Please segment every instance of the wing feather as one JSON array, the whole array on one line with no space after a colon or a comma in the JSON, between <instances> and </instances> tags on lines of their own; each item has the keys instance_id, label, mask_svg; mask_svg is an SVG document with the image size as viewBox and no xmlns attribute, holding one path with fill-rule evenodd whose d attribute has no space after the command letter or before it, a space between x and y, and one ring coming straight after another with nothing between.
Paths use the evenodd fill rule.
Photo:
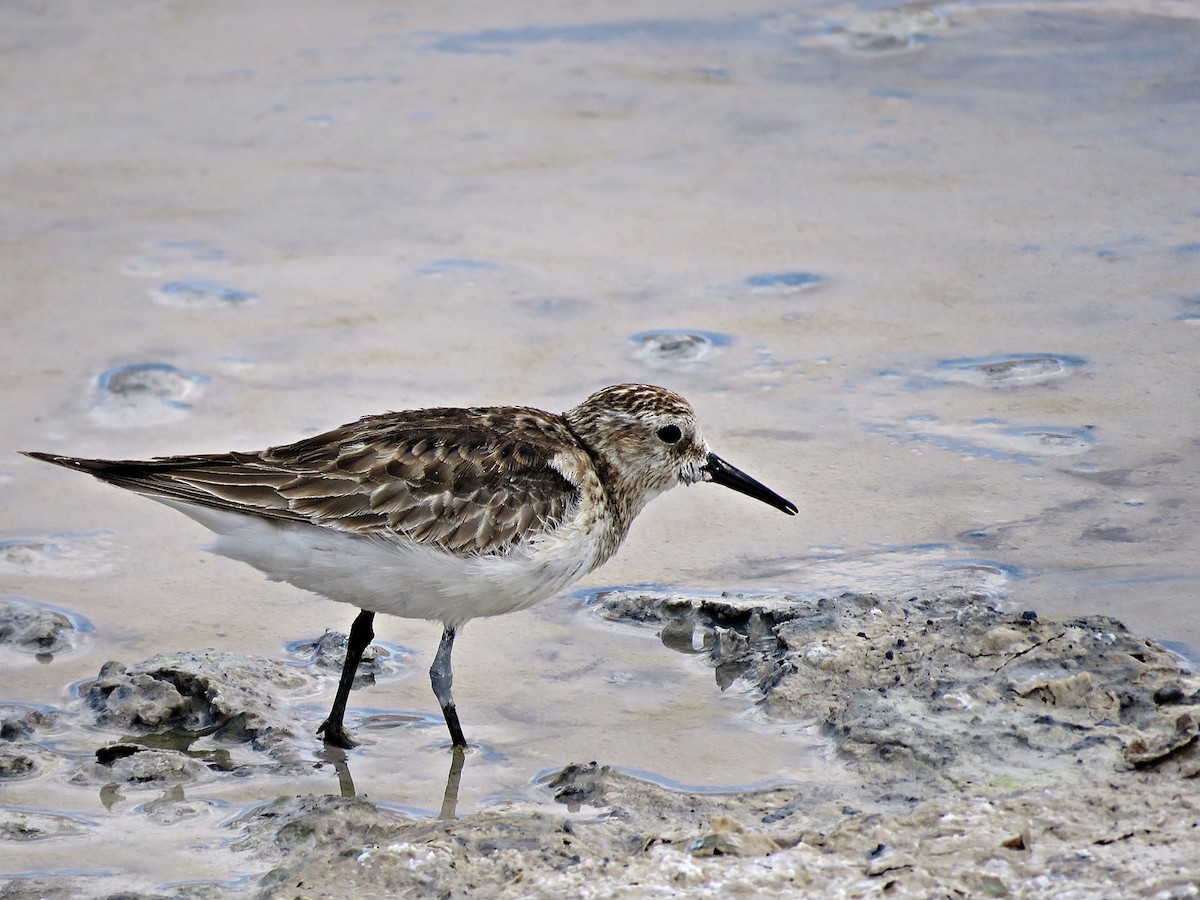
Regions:
<instances>
[{"instance_id":1,"label":"wing feather","mask_svg":"<svg viewBox=\"0 0 1200 900\"><path fill-rule=\"evenodd\" d=\"M562 455L573 456L570 472L590 462L561 417L528 408L490 408L422 410L370 416L321 435L258 452L160 458L147 461L86 460L48 454L31 454L41 459L85 471L105 481L150 496L282 520L303 521L351 534L404 538L459 554L504 554L559 525L575 509L581 490L563 474Z\"/></svg>"}]
</instances>

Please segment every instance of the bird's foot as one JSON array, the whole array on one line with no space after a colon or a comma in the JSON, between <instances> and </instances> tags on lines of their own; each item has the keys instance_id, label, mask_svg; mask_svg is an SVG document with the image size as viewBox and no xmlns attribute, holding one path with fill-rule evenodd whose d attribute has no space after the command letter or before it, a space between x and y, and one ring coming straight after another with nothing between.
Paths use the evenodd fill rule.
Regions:
<instances>
[{"instance_id":1,"label":"bird's foot","mask_svg":"<svg viewBox=\"0 0 1200 900\"><path fill-rule=\"evenodd\" d=\"M327 719L316 730L316 734L322 734L325 743L329 745L343 749L351 749L358 745L350 737L341 722L334 723Z\"/></svg>"}]
</instances>

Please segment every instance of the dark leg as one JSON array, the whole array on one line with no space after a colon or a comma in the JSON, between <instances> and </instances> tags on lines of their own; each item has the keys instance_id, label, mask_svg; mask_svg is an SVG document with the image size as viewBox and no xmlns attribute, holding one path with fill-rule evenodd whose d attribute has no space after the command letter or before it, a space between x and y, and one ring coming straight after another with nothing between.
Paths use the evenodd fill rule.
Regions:
<instances>
[{"instance_id":1,"label":"dark leg","mask_svg":"<svg viewBox=\"0 0 1200 900\"><path fill-rule=\"evenodd\" d=\"M323 734L325 743L342 748L351 748L356 745L348 736L342 724L349 696L358 666L365 650L374 638L373 625L374 613L362 609L350 629L345 661L338 685L334 702L328 717L317 730L317 734Z\"/></svg>"},{"instance_id":2,"label":"dark leg","mask_svg":"<svg viewBox=\"0 0 1200 900\"><path fill-rule=\"evenodd\" d=\"M454 627L445 624L443 633L430 673L433 690L441 706L446 723L451 735L453 746L465 748L467 743L461 729L451 690L453 682L451 663L451 655L456 632Z\"/></svg>"}]
</instances>

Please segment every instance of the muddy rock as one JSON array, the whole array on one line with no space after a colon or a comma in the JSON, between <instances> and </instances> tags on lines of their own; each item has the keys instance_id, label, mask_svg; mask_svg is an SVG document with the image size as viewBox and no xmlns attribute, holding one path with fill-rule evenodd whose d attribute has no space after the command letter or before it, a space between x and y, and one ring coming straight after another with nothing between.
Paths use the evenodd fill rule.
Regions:
<instances>
[{"instance_id":1,"label":"muddy rock","mask_svg":"<svg viewBox=\"0 0 1200 900\"><path fill-rule=\"evenodd\" d=\"M1056 622L1004 611L970 596L924 597L905 600L857 594L817 600L788 597L693 597L645 592L611 592L598 599L603 616L657 625L669 646L684 632L689 648L698 637L722 687L734 673L758 687L760 706L771 719L819 724L836 743L841 756L882 788L890 786L899 800L911 792L914 777L939 785L998 791L1061 781L1064 763L1107 768L1123 763L1122 752L1135 740L1148 749L1138 759L1153 764L1156 742L1172 745L1181 714L1200 714L1200 680L1156 642L1130 634L1118 621L1098 616ZM1191 746L1193 727L1181 740Z\"/></svg>"},{"instance_id":2,"label":"muddy rock","mask_svg":"<svg viewBox=\"0 0 1200 900\"><path fill-rule=\"evenodd\" d=\"M235 849L248 852L257 857L272 859L285 859L341 847L351 843L384 840L391 834L400 820L361 797L299 796L282 797L243 816L234 824L241 828L243 836L234 844Z\"/></svg>"},{"instance_id":3,"label":"muddy rock","mask_svg":"<svg viewBox=\"0 0 1200 900\"><path fill-rule=\"evenodd\" d=\"M582 809L603 810L608 821L620 820L628 831L618 843L639 848L662 842L683 846L721 828L715 822L723 816L734 816L781 847L797 843L796 820L786 821L797 808L797 797L803 795L803 807L815 818L832 825L843 819L846 795L844 786L812 784L800 791L791 786L736 793L693 793L671 790L636 776L593 762L588 764L572 764L541 779L539 783L570 813L578 813ZM725 831L737 830L727 821Z\"/></svg>"},{"instance_id":4,"label":"muddy rock","mask_svg":"<svg viewBox=\"0 0 1200 900\"><path fill-rule=\"evenodd\" d=\"M177 750L138 748L136 752L111 758L99 753L95 771L101 780L111 783L115 782L133 785L143 785L160 786L165 784L186 783L197 781L208 774L209 770L201 760Z\"/></svg>"},{"instance_id":5,"label":"muddy rock","mask_svg":"<svg viewBox=\"0 0 1200 900\"><path fill-rule=\"evenodd\" d=\"M226 826L238 833L227 844L264 874L234 892L265 898L370 896L531 898L571 896L1021 896L1195 896L1200 807L1193 788L1200 773L1200 681L1176 656L1101 616L1061 621L1007 612L972 594L892 599L861 593L821 599L784 596L704 597L629 590L600 597L602 615L658 629L664 644L707 660L720 687L737 684L768 721L816 725L825 735L843 778L724 793L671 790L598 761L568 764L536 781L541 801L504 800L457 818L413 819L357 796L289 796L261 806ZM147 806L163 824L208 814L207 800L184 795L185 781L222 778L236 755L281 759L295 753L294 722L275 707L287 693L312 687L304 670L211 652L160 657L129 668L110 664L86 691L88 709L98 722L132 735L102 747L87 779L103 779L102 802L124 801L123 790L144 785L165 792ZM67 817L13 812L0 821L0 840L21 841L75 834L87 827ZM473 749L450 775L447 791L484 759ZM199 734L211 739L204 749L179 749Z\"/></svg>"},{"instance_id":6,"label":"muddy rock","mask_svg":"<svg viewBox=\"0 0 1200 900\"><path fill-rule=\"evenodd\" d=\"M542 897L578 895L599 872L632 890L637 882L625 882L620 874L640 861L665 856L668 884L696 858L765 857L798 844L804 833L772 816L796 796L793 788L733 795L679 793L596 763L568 765L540 782L565 809L558 816L542 808L518 804L481 811L462 818L427 821L388 820L363 799L307 798L281 801L270 809L267 825L239 845L301 859L272 872L263 882L261 897L336 896L350 884L354 893L423 897L455 896L477 890L499 897ZM288 833L300 833L302 845L320 847L317 855L298 855ZM317 825L338 809L352 809L351 815L330 825ZM339 841L312 841L311 833L329 834L330 829L343 829Z\"/></svg>"},{"instance_id":7,"label":"muddy rock","mask_svg":"<svg viewBox=\"0 0 1200 900\"><path fill-rule=\"evenodd\" d=\"M1200 775L1200 728L1195 712L1190 711L1179 715L1175 722L1175 732L1169 735L1156 734L1136 736L1125 748L1124 757L1131 765L1138 769L1159 768L1164 771L1172 771L1184 778L1195 778Z\"/></svg>"},{"instance_id":8,"label":"muddy rock","mask_svg":"<svg viewBox=\"0 0 1200 900\"><path fill-rule=\"evenodd\" d=\"M267 817L265 830L260 815L247 822L255 831L240 847L272 850L296 861L264 876L260 897L371 895L425 897L456 896L477 888L487 895L515 896L538 891L538 884L550 873L563 871L579 864L582 852L591 857L595 852L581 848L574 826L564 818L528 808L491 809L461 819L413 821L391 819L362 798L309 797L286 799L260 812ZM623 847L607 849L622 856L627 850Z\"/></svg>"},{"instance_id":9,"label":"muddy rock","mask_svg":"<svg viewBox=\"0 0 1200 900\"><path fill-rule=\"evenodd\" d=\"M664 643L690 653L703 646L719 684L750 683L767 718L820 724L854 778L843 784L796 785L718 795L669 790L597 762L571 764L539 780L540 787L563 811L514 803L454 819L409 822L384 813L363 799L307 798L282 801L245 821L241 847L281 864L260 882L261 898L365 894L441 897L483 892L495 897L712 895L933 896L1187 895L1193 888L1200 804L1191 798L1200 736L1196 677L1161 647L1100 616L1059 622L999 610L971 595L893 600L857 594L819 600L788 597L700 597L623 591L600 598L604 615L658 627Z\"/></svg>"},{"instance_id":10,"label":"muddy rock","mask_svg":"<svg viewBox=\"0 0 1200 900\"><path fill-rule=\"evenodd\" d=\"M62 758L45 746L36 742L35 733L55 727L57 715L34 707L15 704L1 704L0 709L0 780L24 778L43 774L58 767Z\"/></svg>"},{"instance_id":11,"label":"muddy rock","mask_svg":"<svg viewBox=\"0 0 1200 900\"><path fill-rule=\"evenodd\" d=\"M298 721L287 712L285 697L312 686L311 678L301 670L276 661L252 658L211 650L158 656L130 667L108 662L85 692L86 703L100 725L124 729L136 735L172 733L182 736L210 736L215 744L248 744L252 749L265 751L281 761L295 759Z\"/></svg>"},{"instance_id":12,"label":"muddy rock","mask_svg":"<svg viewBox=\"0 0 1200 900\"><path fill-rule=\"evenodd\" d=\"M15 879L0 887L0 900L77 900L88 897L101 897L105 900L162 900L163 894L128 891L96 893L97 881L94 877L84 877ZM181 890L172 892L171 896L180 900L219 900L224 894L205 885L189 885Z\"/></svg>"},{"instance_id":13,"label":"muddy rock","mask_svg":"<svg viewBox=\"0 0 1200 900\"><path fill-rule=\"evenodd\" d=\"M615 897L658 894L689 897L818 895L823 897L900 896L1193 896L1194 854L1200 807L1178 784L1131 770L1081 787L1028 789L993 798L957 792L926 796L902 812L843 814L834 827L813 828L804 788L710 796L675 793L603 767L573 765L549 778L559 789L578 778L604 792L584 815L558 815L519 805L487 810L456 820L408 821L393 819L363 799L319 798L288 799L243 823L248 833L241 846L284 862L260 881L260 898L366 896L446 897L484 894L498 898Z\"/></svg>"},{"instance_id":14,"label":"muddy rock","mask_svg":"<svg viewBox=\"0 0 1200 900\"><path fill-rule=\"evenodd\" d=\"M767 835L752 832L734 818L727 815L719 815L713 817L709 831L689 845L690 852L695 856L733 856L742 857L765 856L779 851L783 848L775 839Z\"/></svg>"},{"instance_id":15,"label":"muddy rock","mask_svg":"<svg viewBox=\"0 0 1200 900\"><path fill-rule=\"evenodd\" d=\"M0 900L69 900L82 895L81 890L83 879L54 878L43 879L37 878L22 878L0 883Z\"/></svg>"}]
</instances>

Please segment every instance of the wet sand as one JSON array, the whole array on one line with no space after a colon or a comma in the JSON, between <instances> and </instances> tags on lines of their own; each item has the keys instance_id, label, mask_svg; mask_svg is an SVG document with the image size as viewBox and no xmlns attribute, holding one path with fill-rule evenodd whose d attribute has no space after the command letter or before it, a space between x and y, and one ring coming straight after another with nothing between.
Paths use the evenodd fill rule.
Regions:
<instances>
[{"instance_id":1,"label":"wet sand","mask_svg":"<svg viewBox=\"0 0 1200 900\"><path fill-rule=\"evenodd\" d=\"M670 653L654 629L607 621L588 602L609 586L644 584L832 598L846 591L895 601L953 595L1048 622L1106 615L1186 656L1200 646L1196 358L1197 284L1194 55L1200 24L1191 3L1120 3L690 5L647 14L636 4L412 8L367 4L335 14L304 4L287 17L230 3L97 9L8 6L0 14L6 102L0 110L0 304L5 340L0 593L21 615L0 646L0 702L37 721L6 733L0 812L48 819L8 833L0 875L10 893L44 882L97 893L257 892L277 857L249 863L232 832L277 794L339 794L345 780L311 735L328 705L334 678L303 648L355 615L201 551L206 535L176 513L16 455L23 448L123 458L270 446L391 407L510 402L565 409L605 382L661 382L693 400L715 450L801 505L798 521L702 486L664 496L643 513L623 551L576 595L466 629L456 655L456 687L469 736L483 747L463 768L456 833L510 809L560 824L561 805L540 778L593 762L679 798L860 784L815 721L772 718L752 682L717 686L703 654ZM269 750L211 737L183 789L136 780L139 752L112 763L133 768L118 779L96 769L96 747L150 739L95 720L85 694L107 663L209 651L288 665L301 680L273 686L302 766L278 770ZM381 620L382 668L352 699L349 724L367 740L348 760L352 782L387 814L435 827L450 764L426 675L438 627ZM669 825L679 844L627 859L632 874L661 864L699 892L722 864L679 849L716 826L694 819ZM1135 835L1173 827L1187 817L1115 751L1082 799L1135 789L1172 815ZM1000 820L952 790L945 800L1012 835L1014 809L1056 835L1058 800L1017 793ZM1081 831L1063 845L1097 854L1144 847L1139 837L1097 844ZM1009 890L1038 891L1035 847L1032 867L999 873ZM603 848L581 869L620 885ZM40 646L59 615L71 625L65 645ZM920 830L921 804L886 812Z\"/></svg>"}]
</instances>

